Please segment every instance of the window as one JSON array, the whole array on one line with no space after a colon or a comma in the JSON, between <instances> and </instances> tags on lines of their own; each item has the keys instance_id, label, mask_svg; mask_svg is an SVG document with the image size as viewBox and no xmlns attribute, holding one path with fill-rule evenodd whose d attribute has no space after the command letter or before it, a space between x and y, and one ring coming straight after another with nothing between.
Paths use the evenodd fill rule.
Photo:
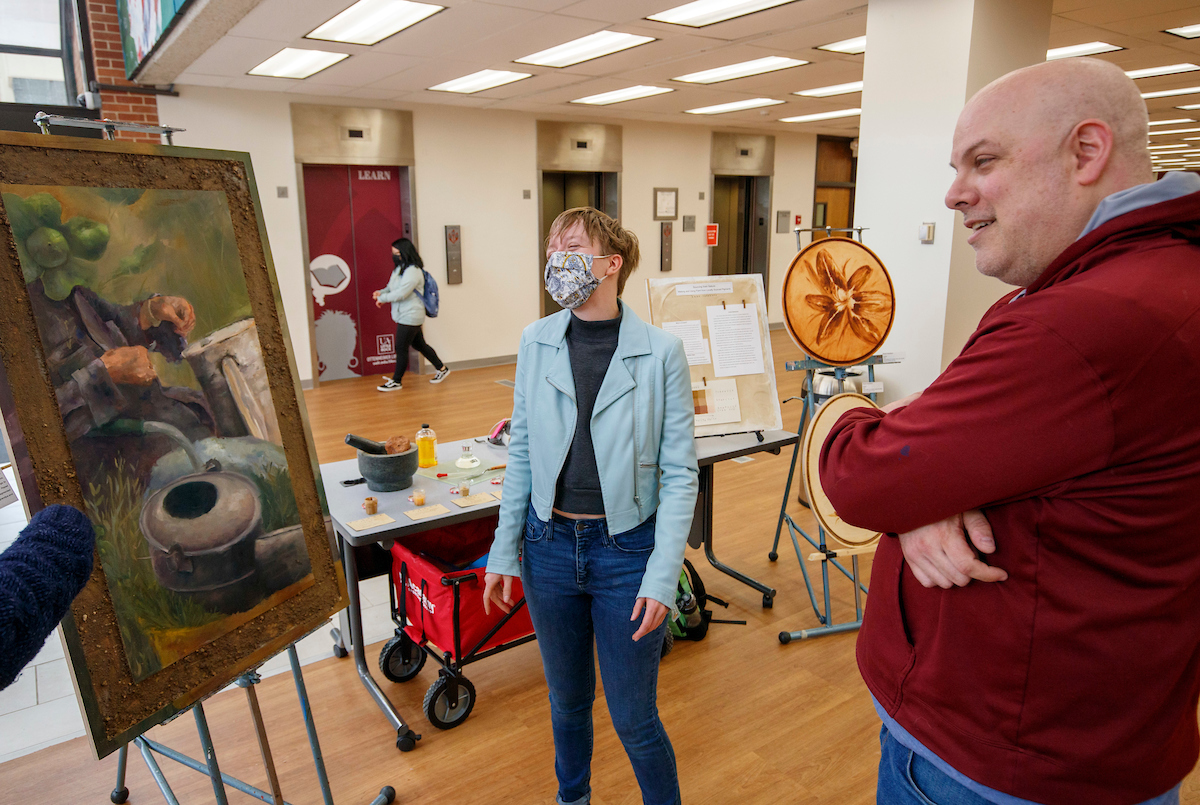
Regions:
<instances>
[{"instance_id":1,"label":"window","mask_svg":"<svg viewBox=\"0 0 1200 805\"><path fill-rule=\"evenodd\" d=\"M64 42L70 41L64 34L62 13L65 8L70 15L72 7L69 0L0 0L0 17L5 23L0 29L0 102L58 105L74 105L75 84L72 66L65 72L64 64L71 65L71 53L64 53Z\"/></svg>"}]
</instances>

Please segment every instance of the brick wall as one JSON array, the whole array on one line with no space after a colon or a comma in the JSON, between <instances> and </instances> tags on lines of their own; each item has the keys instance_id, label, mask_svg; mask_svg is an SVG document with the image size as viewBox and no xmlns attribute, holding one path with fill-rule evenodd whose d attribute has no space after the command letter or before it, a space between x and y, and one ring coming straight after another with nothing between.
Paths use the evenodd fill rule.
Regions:
<instances>
[{"instance_id":1,"label":"brick wall","mask_svg":"<svg viewBox=\"0 0 1200 805\"><path fill-rule=\"evenodd\" d=\"M126 78L116 0L88 0L87 9L96 79L100 84L135 87ZM159 124L156 95L133 92L101 91L101 112L103 117L130 123ZM117 139L154 143L161 142L160 135L118 131Z\"/></svg>"}]
</instances>

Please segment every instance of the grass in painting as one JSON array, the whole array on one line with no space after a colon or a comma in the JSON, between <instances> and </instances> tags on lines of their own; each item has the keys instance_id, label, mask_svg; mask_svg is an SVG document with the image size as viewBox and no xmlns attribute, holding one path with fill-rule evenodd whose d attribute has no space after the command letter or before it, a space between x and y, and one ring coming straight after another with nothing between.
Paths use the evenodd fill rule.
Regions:
<instances>
[{"instance_id":1,"label":"grass in painting","mask_svg":"<svg viewBox=\"0 0 1200 805\"><path fill-rule=\"evenodd\" d=\"M132 476L123 460L118 459L112 469L95 482L89 482L86 498L87 512L94 525L102 564L104 569L131 671L136 679L143 679L163 668L163 664L149 631L200 627L217 621L225 616L210 611L192 601L161 586L154 573L149 554L149 548L141 532L139 521L145 490Z\"/></svg>"},{"instance_id":2,"label":"grass in painting","mask_svg":"<svg viewBox=\"0 0 1200 805\"><path fill-rule=\"evenodd\" d=\"M286 467L280 467L263 462L260 467L251 477L259 488L262 504L263 532L268 534L276 530L300 524L300 516L291 483L290 475Z\"/></svg>"}]
</instances>

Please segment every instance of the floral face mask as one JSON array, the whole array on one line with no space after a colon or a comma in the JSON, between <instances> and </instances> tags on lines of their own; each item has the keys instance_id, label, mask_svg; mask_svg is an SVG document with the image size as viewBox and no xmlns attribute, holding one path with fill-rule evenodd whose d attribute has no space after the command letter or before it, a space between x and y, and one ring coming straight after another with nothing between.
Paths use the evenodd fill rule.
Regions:
<instances>
[{"instance_id":1,"label":"floral face mask","mask_svg":"<svg viewBox=\"0 0 1200 805\"><path fill-rule=\"evenodd\" d=\"M602 259L611 255L593 255L559 251L551 254L546 265L544 277L546 290L559 305L567 309L576 309L585 303L602 281L591 271L594 259Z\"/></svg>"}]
</instances>

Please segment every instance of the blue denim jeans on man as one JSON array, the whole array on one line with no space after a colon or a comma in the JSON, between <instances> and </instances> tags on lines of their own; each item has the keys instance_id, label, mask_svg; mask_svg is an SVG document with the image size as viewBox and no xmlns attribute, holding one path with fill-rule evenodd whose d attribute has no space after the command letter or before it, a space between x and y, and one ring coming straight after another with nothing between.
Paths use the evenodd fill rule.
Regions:
<instances>
[{"instance_id":1,"label":"blue denim jeans on man","mask_svg":"<svg viewBox=\"0 0 1200 805\"><path fill-rule=\"evenodd\" d=\"M603 519L568 520L557 516L549 523L539 520L531 507L525 525L521 573L526 600L534 624L549 690L559 792L557 802L584 805L590 801L590 771L593 743L592 711L595 695L594 639L610 715L633 767L645 805L677 805L680 801L675 755L657 712L657 679L666 623L634 643L632 636L642 620L629 620L654 542L655 522L654 516L632 530L611 536Z\"/></svg>"}]
</instances>

